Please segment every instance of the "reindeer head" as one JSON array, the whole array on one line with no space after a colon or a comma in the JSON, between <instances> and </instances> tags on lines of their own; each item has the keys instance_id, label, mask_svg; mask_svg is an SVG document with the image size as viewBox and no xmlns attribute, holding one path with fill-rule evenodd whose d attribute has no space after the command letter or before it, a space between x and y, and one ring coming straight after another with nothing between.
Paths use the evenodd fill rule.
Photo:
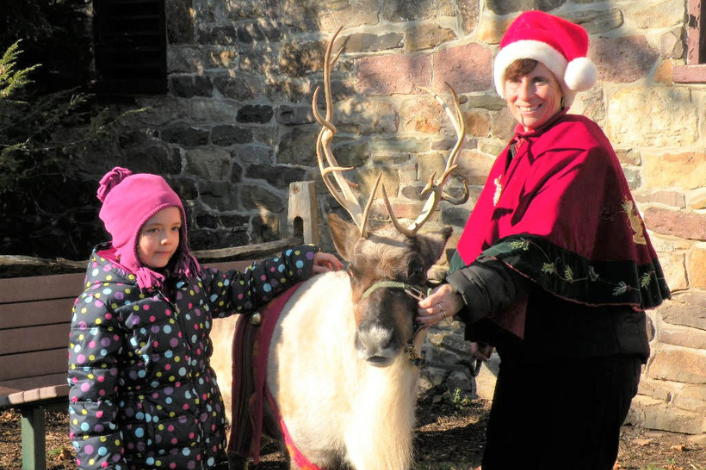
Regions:
<instances>
[{"instance_id":1,"label":"reindeer head","mask_svg":"<svg viewBox=\"0 0 706 470\"><path fill-rule=\"evenodd\" d=\"M380 183L381 175L377 178L367 204L363 209L342 172L353 169L339 166L331 149L331 142L337 130L333 124L333 103L330 84L331 69L341 52L331 59L332 48L339 29L329 42L324 63L324 85L326 108L326 117L321 116L317 108L319 88L314 91L312 108L314 115L322 127L316 143L317 158L323 181L333 196L350 215L355 225L344 221L334 214L327 216L336 249L348 263L356 325L356 347L359 357L372 365L385 366L391 364L403 348L408 347L415 340L413 319L416 314L418 298L413 295L420 292L427 282L427 272L442 256L444 247L452 232L451 226L433 233L419 233L420 229L430 217L442 199L457 204L465 202L469 194L466 185L464 198L454 199L444 194L442 189L450 175L457 167L456 160L465 136L465 126L456 94L449 86L455 107L452 112L438 95L431 93L442 106L453 123L459 137L448 159L444 173L437 179L433 173L421 194L430 194L421 214L411 225L405 227L396 218L383 184L381 189L384 203L393 226L370 232L366 228L370 210Z\"/></svg>"}]
</instances>

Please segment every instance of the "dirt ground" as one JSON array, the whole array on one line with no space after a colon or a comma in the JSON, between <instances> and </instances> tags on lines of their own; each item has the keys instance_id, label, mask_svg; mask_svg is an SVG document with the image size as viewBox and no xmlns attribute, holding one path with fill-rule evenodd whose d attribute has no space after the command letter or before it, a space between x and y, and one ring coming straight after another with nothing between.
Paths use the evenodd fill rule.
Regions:
<instances>
[{"instance_id":1,"label":"dirt ground","mask_svg":"<svg viewBox=\"0 0 706 470\"><path fill-rule=\"evenodd\" d=\"M478 467L483 450L484 432L490 403L480 399L458 404L436 403L429 399L421 399L418 408L418 423L415 448L416 457L415 470L471 470ZM625 426L621 438L620 453L615 470L706 470L706 447L694 443L688 436L647 430ZM72 458L68 436L68 415L63 412L49 412L47 428L48 469L53 470L77 470ZM19 413L5 409L0 414L0 470L21 470L20 419ZM285 460L274 444L269 444L263 449L264 457L257 470L288 470ZM566 468L571 469L571 463L567 462Z\"/></svg>"}]
</instances>

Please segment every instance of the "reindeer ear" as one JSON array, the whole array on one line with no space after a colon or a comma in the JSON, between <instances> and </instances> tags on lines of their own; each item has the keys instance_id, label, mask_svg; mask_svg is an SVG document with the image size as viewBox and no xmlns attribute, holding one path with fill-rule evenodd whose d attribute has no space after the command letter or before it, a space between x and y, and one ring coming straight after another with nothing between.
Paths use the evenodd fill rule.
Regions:
<instances>
[{"instance_id":1,"label":"reindeer ear","mask_svg":"<svg viewBox=\"0 0 706 470\"><path fill-rule=\"evenodd\" d=\"M438 261L442 256L447 242L453 231L452 227L447 227L435 232L429 232L417 234L417 239L420 243L422 256L427 267L430 267Z\"/></svg>"},{"instance_id":2,"label":"reindeer ear","mask_svg":"<svg viewBox=\"0 0 706 470\"><path fill-rule=\"evenodd\" d=\"M337 215L332 213L328 215L328 222L333 238L334 246L336 250L343 259L350 262L353 252L354 245L360 237L360 232L357 226L351 223L346 222Z\"/></svg>"}]
</instances>

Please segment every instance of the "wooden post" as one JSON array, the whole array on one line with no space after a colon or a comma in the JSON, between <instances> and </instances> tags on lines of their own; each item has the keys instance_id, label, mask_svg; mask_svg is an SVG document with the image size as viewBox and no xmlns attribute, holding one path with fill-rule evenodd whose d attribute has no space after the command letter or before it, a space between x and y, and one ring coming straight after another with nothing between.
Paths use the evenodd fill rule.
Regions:
<instances>
[{"instance_id":1,"label":"wooden post","mask_svg":"<svg viewBox=\"0 0 706 470\"><path fill-rule=\"evenodd\" d=\"M308 244L319 244L316 197L315 184L312 180L304 182L296 182L290 183L289 192L288 217L287 224L287 237L302 237L304 242Z\"/></svg>"},{"instance_id":2,"label":"wooden post","mask_svg":"<svg viewBox=\"0 0 706 470\"><path fill-rule=\"evenodd\" d=\"M46 470L46 464L45 418L45 411L43 406L30 406L21 408L22 415L21 424L22 460L22 470Z\"/></svg>"}]
</instances>

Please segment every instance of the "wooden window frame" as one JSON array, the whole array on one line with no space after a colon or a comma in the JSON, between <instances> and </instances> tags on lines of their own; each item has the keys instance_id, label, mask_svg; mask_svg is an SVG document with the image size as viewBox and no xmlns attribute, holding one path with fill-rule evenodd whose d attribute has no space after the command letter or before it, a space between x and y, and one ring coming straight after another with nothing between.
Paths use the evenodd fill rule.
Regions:
<instances>
[{"instance_id":1,"label":"wooden window frame","mask_svg":"<svg viewBox=\"0 0 706 470\"><path fill-rule=\"evenodd\" d=\"M706 5L702 7L702 0L687 0L687 7L686 40L687 50L686 65L679 65L674 67L673 72L673 82L680 83L706 83L706 36L705 13Z\"/></svg>"}]
</instances>

